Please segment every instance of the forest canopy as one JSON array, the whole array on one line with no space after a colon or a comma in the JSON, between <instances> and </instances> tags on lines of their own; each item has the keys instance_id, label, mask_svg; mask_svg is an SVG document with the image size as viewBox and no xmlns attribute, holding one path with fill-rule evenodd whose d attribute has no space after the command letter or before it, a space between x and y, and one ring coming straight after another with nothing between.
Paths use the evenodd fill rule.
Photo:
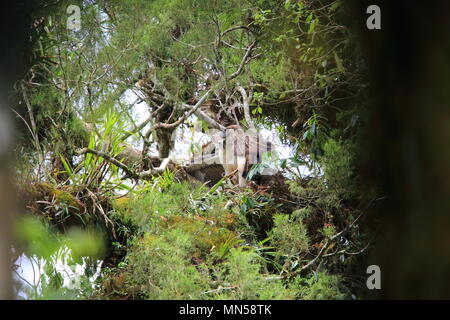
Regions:
<instances>
[{"instance_id":1,"label":"forest canopy","mask_svg":"<svg viewBox=\"0 0 450 320\"><path fill-rule=\"evenodd\" d=\"M364 297L367 283L361 261L373 243L373 235L361 224L368 211L384 196L378 189L361 185L360 143L367 116L367 94L366 63L359 48L347 1L337 0L306 1L244 0L168 0L82 1L62 2L43 3L33 14L28 69L14 87L15 104L12 108L19 133L13 154L18 193L24 204L16 228L16 295L30 299L353 299ZM246 157L245 169L229 169L216 163L197 164L191 159L211 151L211 129L224 135L230 127L268 133L269 151L252 164ZM37 265L37 281L30 282L23 270L24 260ZM66 264L73 271L68 277L60 268Z\"/></svg>"}]
</instances>

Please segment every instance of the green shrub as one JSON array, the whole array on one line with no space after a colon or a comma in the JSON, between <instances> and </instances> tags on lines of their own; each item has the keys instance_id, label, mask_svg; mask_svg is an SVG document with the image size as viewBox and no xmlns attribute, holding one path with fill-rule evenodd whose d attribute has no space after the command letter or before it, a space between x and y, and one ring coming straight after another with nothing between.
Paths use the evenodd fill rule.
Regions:
<instances>
[{"instance_id":1,"label":"green shrub","mask_svg":"<svg viewBox=\"0 0 450 320\"><path fill-rule=\"evenodd\" d=\"M356 190L354 175L353 157L354 153L352 144L332 139L328 139L323 148L324 150L324 154L320 160L324 170L324 176L328 190L330 190L333 196L345 200L351 199L355 196Z\"/></svg>"},{"instance_id":2,"label":"green shrub","mask_svg":"<svg viewBox=\"0 0 450 320\"><path fill-rule=\"evenodd\" d=\"M139 297L150 299L197 299L201 298L201 292L208 290L208 278L200 272L201 267L197 268L195 265L191 264L192 248L192 237L178 230L170 230L162 236L154 236L150 234L146 234L143 238L135 243L127 257L128 263L126 274L125 291L134 293Z\"/></svg>"},{"instance_id":3,"label":"green shrub","mask_svg":"<svg viewBox=\"0 0 450 320\"><path fill-rule=\"evenodd\" d=\"M184 215L189 213L191 206L190 199L193 191L191 185L187 183L172 183L163 191L159 191L148 187L144 190L136 192L129 197L127 201L122 201L122 203L115 203L116 212L121 220L126 222L130 222L137 226L139 230L145 232L150 231L152 225L161 220L161 217L166 218L173 216Z\"/></svg>"},{"instance_id":4,"label":"green shrub","mask_svg":"<svg viewBox=\"0 0 450 320\"><path fill-rule=\"evenodd\" d=\"M226 262L216 267L215 274L221 286L212 297L215 299L270 299L292 299L291 292L285 288L281 280L270 280L269 275L261 273L261 260L255 251L245 251L239 248L232 249Z\"/></svg>"},{"instance_id":5,"label":"green shrub","mask_svg":"<svg viewBox=\"0 0 450 320\"><path fill-rule=\"evenodd\" d=\"M274 215L274 228L268 233L272 241L272 245L276 247L279 253L285 255L295 255L308 250L309 242L307 234L307 230L303 222L305 210L296 210L290 215L280 214Z\"/></svg>"},{"instance_id":6,"label":"green shrub","mask_svg":"<svg viewBox=\"0 0 450 320\"><path fill-rule=\"evenodd\" d=\"M348 293L342 284L342 278L336 275L330 275L324 272L319 272L314 274L310 278L306 279L298 277L294 281L290 288L296 292L296 298L300 299L309 300L340 300L344 299L348 297Z\"/></svg>"}]
</instances>

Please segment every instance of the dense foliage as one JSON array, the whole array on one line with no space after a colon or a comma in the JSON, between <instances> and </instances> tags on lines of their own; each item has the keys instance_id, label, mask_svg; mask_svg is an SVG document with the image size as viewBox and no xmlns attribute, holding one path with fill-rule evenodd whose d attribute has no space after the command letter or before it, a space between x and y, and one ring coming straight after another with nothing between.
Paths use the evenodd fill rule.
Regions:
<instances>
[{"instance_id":1,"label":"dense foliage","mask_svg":"<svg viewBox=\"0 0 450 320\"><path fill-rule=\"evenodd\" d=\"M344 0L305 1L245 0L138 0L100 1L75 1L81 9L81 31L66 29L66 3L58 3L37 14L34 31L32 68L16 86L20 101L16 109L17 121L23 129L16 150L19 187L27 205L27 216L18 228L26 254L43 258L46 266L43 280L28 295L33 298L140 299L357 299L364 284L359 261L370 245L370 239L360 226L360 219L376 198L373 190L362 190L358 175L358 145L365 116L365 96L364 62L356 48ZM184 168L176 161L166 168L158 167L177 145L172 138L174 132L190 141L194 149L194 122L199 121L203 130L227 126L237 119L246 128L254 126L278 133L282 143L293 150L292 155L280 160L281 173L271 177L272 182L237 190L225 177L211 188L186 178ZM85 274L78 286L67 288L55 265L62 255L68 264L85 263ZM30 227L40 223L27 217L31 215L48 227ZM93 278L99 260L103 260L100 272ZM209 109L199 108L198 102L208 102ZM147 111L145 119L137 110L139 106ZM48 233L58 239L51 242Z\"/></svg>"}]
</instances>

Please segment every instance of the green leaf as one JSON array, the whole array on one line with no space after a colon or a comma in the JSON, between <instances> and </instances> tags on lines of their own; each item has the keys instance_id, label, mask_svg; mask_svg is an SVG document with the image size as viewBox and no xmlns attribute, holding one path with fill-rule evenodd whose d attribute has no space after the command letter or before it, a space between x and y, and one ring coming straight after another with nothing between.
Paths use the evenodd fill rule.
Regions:
<instances>
[{"instance_id":1,"label":"green leaf","mask_svg":"<svg viewBox=\"0 0 450 320\"><path fill-rule=\"evenodd\" d=\"M308 130L304 132L303 136L303 140L308 140L309 138L309 130Z\"/></svg>"},{"instance_id":2,"label":"green leaf","mask_svg":"<svg viewBox=\"0 0 450 320\"><path fill-rule=\"evenodd\" d=\"M336 11L339 6L341 5L341 1L337 1L331 5L329 9L330 12L332 12Z\"/></svg>"},{"instance_id":3,"label":"green leaf","mask_svg":"<svg viewBox=\"0 0 450 320\"><path fill-rule=\"evenodd\" d=\"M121 184L117 186L117 188L128 191L132 191L134 189L129 186L124 184Z\"/></svg>"},{"instance_id":4,"label":"green leaf","mask_svg":"<svg viewBox=\"0 0 450 320\"><path fill-rule=\"evenodd\" d=\"M92 158L93 155L91 153L87 153L86 155L85 162L85 168L87 171L89 167L91 162ZM91 135L90 140L88 147L88 148L93 149L95 149L95 139L93 135Z\"/></svg>"},{"instance_id":5,"label":"green leaf","mask_svg":"<svg viewBox=\"0 0 450 320\"><path fill-rule=\"evenodd\" d=\"M311 21L309 25L309 26L308 34L310 34L314 32L315 30L316 25L318 20L316 19L315 19Z\"/></svg>"},{"instance_id":6,"label":"green leaf","mask_svg":"<svg viewBox=\"0 0 450 320\"><path fill-rule=\"evenodd\" d=\"M336 64L338 71L342 73L345 72L345 69L343 65L342 61L339 57L336 52L334 52L334 56Z\"/></svg>"},{"instance_id":7,"label":"green leaf","mask_svg":"<svg viewBox=\"0 0 450 320\"><path fill-rule=\"evenodd\" d=\"M65 169L66 173L71 176L72 174L73 176L73 171L72 169L63 156L60 153L59 157L60 155L61 162L62 162Z\"/></svg>"}]
</instances>

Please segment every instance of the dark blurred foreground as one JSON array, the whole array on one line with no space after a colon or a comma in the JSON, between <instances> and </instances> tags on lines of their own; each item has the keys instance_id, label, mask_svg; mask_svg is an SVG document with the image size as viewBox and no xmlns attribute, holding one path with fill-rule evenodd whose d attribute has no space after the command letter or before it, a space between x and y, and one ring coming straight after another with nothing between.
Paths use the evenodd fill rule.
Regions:
<instances>
[{"instance_id":1,"label":"dark blurred foreground","mask_svg":"<svg viewBox=\"0 0 450 320\"><path fill-rule=\"evenodd\" d=\"M8 106L13 99L10 99L10 93L15 81L21 78L25 74L30 57L29 44L29 35L31 24L31 14L36 1L28 1L20 0L13 3L3 3L0 15L0 28L1 32L0 39L1 44L0 57L0 299L13 299L12 287L10 258L12 221L14 198L10 174L8 171L8 162L9 154L14 136L12 124Z\"/></svg>"},{"instance_id":2,"label":"dark blurred foreground","mask_svg":"<svg viewBox=\"0 0 450 320\"><path fill-rule=\"evenodd\" d=\"M364 147L363 172L367 185L377 185L386 197L385 201L371 212L372 223L377 224L379 237L367 264L380 265L382 277L382 289L374 297L381 298L450 298L450 78L450 1L364 1L354 0L355 13L371 74L370 124L367 129ZM6 164L8 157L6 146L12 133L7 124L8 95L14 82L23 76L30 61L27 38L31 27L31 15L38 1L18 0L8 8L4 5L1 18L0 97L1 110L0 115L0 299L12 298L11 283L9 275L10 220L12 195ZM365 27L367 5L379 4L382 14L382 30L369 31Z\"/></svg>"},{"instance_id":3,"label":"dark blurred foreground","mask_svg":"<svg viewBox=\"0 0 450 320\"><path fill-rule=\"evenodd\" d=\"M450 101L450 1L416 1L398 0L394 1L373 1L380 4L382 12L382 31L365 31L361 40L365 46L370 70L371 94L370 125L367 131L367 157L364 162L368 169L368 183L377 184L387 197L386 202L374 212L375 218L380 220L380 235L369 263L379 265L382 273L381 298L450 298ZM359 1L359 12L363 13L370 1Z\"/></svg>"}]
</instances>

